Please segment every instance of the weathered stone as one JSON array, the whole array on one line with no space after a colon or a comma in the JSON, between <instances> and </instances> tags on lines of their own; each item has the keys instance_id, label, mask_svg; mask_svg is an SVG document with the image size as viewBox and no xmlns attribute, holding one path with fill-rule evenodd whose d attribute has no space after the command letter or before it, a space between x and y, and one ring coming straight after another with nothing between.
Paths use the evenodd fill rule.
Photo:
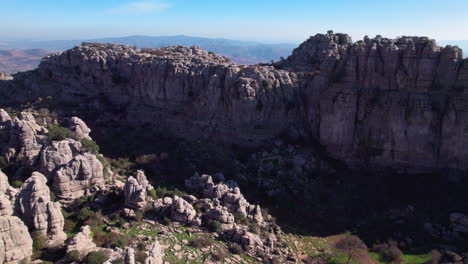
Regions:
<instances>
[{"instance_id":1,"label":"weathered stone","mask_svg":"<svg viewBox=\"0 0 468 264\"><path fill-rule=\"evenodd\" d=\"M135 250L133 248L127 247L126 249L125 247L124 263L127 264L136 264L135 257Z\"/></svg>"},{"instance_id":2,"label":"weathered stone","mask_svg":"<svg viewBox=\"0 0 468 264\"><path fill-rule=\"evenodd\" d=\"M144 264L163 264L163 259L164 255L161 246L158 241L155 241L147 247L147 257L145 260Z\"/></svg>"},{"instance_id":3,"label":"weathered stone","mask_svg":"<svg viewBox=\"0 0 468 264\"><path fill-rule=\"evenodd\" d=\"M18 217L14 216L4 216L3 213L0 217L0 262L7 264L16 264L23 260L28 261L32 254L32 246L33 242L31 237L26 226Z\"/></svg>"},{"instance_id":4,"label":"weathered stone","mask_svg":"<svg viewBox=\"0 0 468 264\"><path fill-rule=\"evenodd\" d=\"M49 241L49 245L58 245L63 243L66 238L66 234L63 232L64 220L61 210L61 205L57 202L52 202L50 198L50 190L46 184L47 180L44 175L37 172L34 172L31 177L26 180L22 186L16 198L15 213L31 228L42 233Z\"/></svg>"},{"instance_id":5,"label":"weathered stone","mask_svg":"<svg viewBox=\"0 0 468 264\"><path fill-rule=\"evenodd\" d=\"M147 192L153 189L153 188L149 183L143 171L137 171L136 178L130 176L127 180L124 188L125 202L125 206L136 209L141 209L145 208L146 204L147 196Z\"/></svg>"},{"instance_id":6,"label":"weathered stone","mask_svg":"<svg viewBox=\"0 0 468 264\"><path fill-rule=\"evenodd\" d=\"M99 190L104 187L104 182L103 165L97 158L95 155L88 153L84 153L84 154L76 156L67 164L56 172L54 176L53 189L58 198L64 203L68 203L72 202L85 194L85 193Z\"/></svg>"},{"instance_id":7,"label":"weathered stone","mask_svg":"<svg viewBox=\"0 0 468 264\"><path fill-rule=\"evenodd\" d=\"M90 252L97 251L97 249L96 245L93 241L92 238L92 234L89 226L83 226L80 231L79 233L78 233L69 240L67 247L67 253L69 253L73 251L75 251L79 252L82 257L84 257Z\"/></svg>"},{"instance_id":8,"label":"weathered stone","mask_svg":"<svg viewBox=\"0 0 468 264\"><path fill-rule=\"evenodd\" d=\"M91 130L86 124L84 121L77 117L72 117L70 120L69 129L75 133L78 139L86 139L91 140L90 134Z\"/></svg>"},{"instance_id":9,"label":"weathered stone","mask_svg":"<svg viewBox=\"0 0 468 264\"><path fill-rule=\"evenodd\" d=\"M271 66L263 65L246 66L232 64L227 59L197 48L171 47L154 50L136 50L129 46L86 43L68 51L52 55L44 59L38 70L14 79L28 89L14 89L18 101L54 93L59 101L76 103L78 96L82 102L97 101L104 96L108 103L92 105L94 111L110 111L124 104L122 116L126 124L149 124L168 133L190 139L205 137L218 141L246 145L258 145L286 131L296 130L299 135L319 141L332 156L347 162L351 166L369 164L411 171L423 171L437 168L468 169L465 159L468 149L460 147L467 144L464 122L467 118L463 95L468 84L468 69L460 49L452 46L440 47L431 39L424 37L402 37L394 40L378 37L353 43L348 35L329 33L315 35L299 46L289 58Z\"/></svg>"}]
</instances>

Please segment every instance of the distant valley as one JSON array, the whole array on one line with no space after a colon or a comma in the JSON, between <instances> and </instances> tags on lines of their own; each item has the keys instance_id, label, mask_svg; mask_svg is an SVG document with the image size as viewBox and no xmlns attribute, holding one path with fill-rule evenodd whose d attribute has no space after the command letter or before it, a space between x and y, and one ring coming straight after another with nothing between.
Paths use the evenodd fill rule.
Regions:
<instances>
[{"instance_id":1,"label":"distant valley","mask_svg":"<svg viewBox=\"0 0 468 264\"><path fill-rule=\"evenodd\" d=\"M234 62L240 64L254 64L266 62L273 60L277 61L282 57L286 57L290 55L297 44L265 44L257 42L252 42L222 39L205 38L185 36L161 36L157 37L145 36L130 36L128 37L79 40L67 40L35 41L31 40L21 41L0 42L0 72L4 72L9 74L21 71L26 71L36 68L42 58L49 53L66 50L85 42L111 43L128 45L140 48L159 48L167 46L199 46L204 49L209 51L229 57Z\"/></svg>"}]
</instances>

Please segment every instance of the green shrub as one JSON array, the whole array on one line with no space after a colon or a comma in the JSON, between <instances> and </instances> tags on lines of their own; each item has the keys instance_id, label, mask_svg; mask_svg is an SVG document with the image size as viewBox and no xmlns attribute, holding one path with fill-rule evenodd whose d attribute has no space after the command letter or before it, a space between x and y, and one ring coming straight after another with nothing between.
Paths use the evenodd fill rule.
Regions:
<instances>
[{"instance_id":1,"label":"green shrub","mask_svg":"<svg viewBox=\"0 0 468 264\"><path fill-rule=\"evenodd\" d=\"M48 131L48 135L47 133L48 138L52 141L60 141L68 138L73 139L77 139L77 137L75 133L68 129L63 127L61 127L54 125L48 125L47 127Z\"/></svg>"},{"instance_id":2,"label":"green shrub","mask_svg":"<svg viewBox=\"0 0 468 264\"><path fill-rule=\"evenodd\" d=\"M157 198L157 194L155 189L152 189L148 191L148 194L150 197Z\"/></svg>"},{"instance_id":3,"label":"green shrub","mask_svg":"<svg viewBox=\"0 0 468 264\"><path fill-rule=\"evenodd\" d=\"M91 217L95 213L88 207L83 207L79 212L77 216L77 220L80 221L84 221Z\"/></svg>"},{"instance_id":4,"label":"green shrub","mask_svg":"<svg viewBox=\"0 0 468 264\"><path fill-rule=\"evenodd\" d=\"M211 256L213 260L214 260L218 263L222 262L226 257L226 251L218 247L213 251L211 252Z\"/></svg>"},{"instance_id":5,"label":"green shrub","mask_svg":"<svg viewBox=\"0 0 468 264\"><path fill-rule=\"evenodd\" d=\"M33 245L33 253L32 258L35 259L39 258L42 256L43 252L47 245L47 240L45 236L41 232L37 232L37 231L32 233Z\"/></svg>"},{"instance_id":6,"label":"green shrub","mask_svg":"<svg viewBox=\"0 0 468 264\"><path fill-rule=\"evenodd\" d=\"M51 191L50 192L50 197L51 201L55 202L56 201L56 197L54 193Z\"/></svg>"},{"instance_id":7,"label":"green shrub","mask_svg":"<svg viewBox=\"0 0 468 264\"><path fill-rule=\"evenodd\" d=\"M96 142L92 140L84 138L80 140L81 144L82 144L83 148L86 152L89 152L96 155L99 153L100 149L100 148Z\"/></svg>"},{"instance_id":8,"label":"green shrub","mask_svg":"<svg viewBox=\"0 0 468 264\"><path fill-rule=\"evenodd\" d=\"M76 201L76 206L80 207L88 201L88 196L82 196L77 200Z\"/></svg>"},{"instance_id":9,"label":"green shrub","mask_svg":"<svg viewBox=\"0 0 468 264\"><path fill-rule=\"evenodd\" d=\"M211 220L207 222L206 226L210 232L214 232L219 233L222 231L222 227L220 222L216 220Z\"/></svg>"},{"instance_id":10,"label":"green shrub","mask_svg":"<svg viewBox=\"0 0 468 264\"><path fill-rule=\"evenodd\" d=\"M243 250L239 245L235 244L231 244L228 249L229 249L229 250L232 254L236 254L239 255L243 253Z\"/></svg>"},{"instance_id":11,"label":"green shrub","mask_svg":"<svg viewBox=\"0 0 468 264\"><path fill-rule=\"evenodd\" d=\"M162 222L162 224L167 226L171 224L171 220L167 217L163 217Z\"/></svg>"},{"instance_id":12,"label":"green shrub","mask_svg":"<svg viewBox=\"0 0 468 264\"><path fill-rule=\"evenodd\" d=\"M86 256L85 261L88 264L102 264L108 260L108 256L106 253L99 251L94 251L96 252L91 252Z\"/></svg>"},{"instance_id":13,"label":"green shrub","mask_svg":"<svg viewBox=\"0 0 468 264\"><path fill-rule=\"evenodd\" d=\"M249 232L256 234L258 234L260 231L260 227L257 223L253 222L248 225Z\"/></svg>"},{"instance_id":14,"label":"green shrub","mask_svg":"<svg viewBox=\"0 0 468 264\"><path fill-rule=\"evenodd\" d=\"M213 245L214 241L210 238L205 236L200 237L196 238L191 241L190 240L189 246L196 248L200 248L199 249L208 247L212 245Z\"/></svg>"},{"instance_id":15,"label":"green shrub","mask_svg":"<svg viewBox=\"0 0 468 264\"><path fill-rule=\"evenodd\" d=\"M403 254L401 250L397 247L396 242L392 241L387 242L389 243L378 244L373 246L372 251L377 253L381 256L383 260L390 262L400 263L402 260L402 256Z\"/></svg>"},{"instance_id":16,"label":"green shrub","mask_svg":"<svg viewBox=\"0 0 468 264\"><path fill-rule=\"evenodd\" d=\"M67 254L69 260L76 262L81 262L83 260L83 256L82 255L79 251L75 250L71 251Z\"/></svg>"},{"instance_id":17,"label":"green shrub","mask_svg":"<svg viewBox=\"0 0 468 264\"><path fill-rule=\"evenodd\" d=\"M0 156L0 169L6 168L8 165L8 163L4 157Z\"/></svg>"},{"instance_id":18,"label":"green shrub","mask_svg":"<svg viewBox=\"0 0 468 264\"><path fill-rule=\"evenodd\" d=\"M19 180L14 180L11 185L15 188L20 188L23 184L23 182Z\"/></svg>"},{"instance_id":19,"label":"green shrub","mask_svg":"<svg viewBox=\"0 0 468 264\"><path fill-rule=\"evenodd\" d=\"M76 232L77 223L74 221L70 219L65 219L64 228L64 232L68 233L72 233Z\"/></svg>"}]
</instances>

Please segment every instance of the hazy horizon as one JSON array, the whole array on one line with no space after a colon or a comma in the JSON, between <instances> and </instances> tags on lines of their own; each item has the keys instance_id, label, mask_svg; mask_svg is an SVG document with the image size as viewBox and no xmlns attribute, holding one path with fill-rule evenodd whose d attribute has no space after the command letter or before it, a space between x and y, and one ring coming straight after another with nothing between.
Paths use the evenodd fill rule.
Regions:
<instances>
[{"instance_id":1,"label":"hazy horizon","mask_svg":"<svg viewBox=\"0 0 468 264\"><path fill-rule=\"evenodd\" d=\"M218 38L269 43L300 43L316 33L324 33L328 30L350 34L355 41L361 39L366 35L372 37L376 35L392 38L403 35L426 36L441 41L463 40L468 39L468 17L463 13L468 7L468 2L459 0L450 0L441 5L439 1L432 0L424 1L410 1L397 0L385 3L366 0L350 1L343 0L323 2L299 0L294 1L264 0L215 1L211 0L190 1L174 0L104 0L98 1L84 0L79 2L52 0L35 1L29 0L20 1L3 1L1 12L3 26L0 30L3 41L24 40L67 40L107 38L138 35L151 36L172 36L181 35L212 38Z\"/></svg>"}]
</instances>

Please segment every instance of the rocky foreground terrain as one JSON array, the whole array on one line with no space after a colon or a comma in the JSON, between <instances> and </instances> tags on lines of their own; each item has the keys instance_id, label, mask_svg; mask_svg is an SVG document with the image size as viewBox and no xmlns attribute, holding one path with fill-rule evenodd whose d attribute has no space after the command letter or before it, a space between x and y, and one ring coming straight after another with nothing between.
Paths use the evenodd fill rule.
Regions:
<instances>
[{"instance_id":1,"label":"rocky foreground terrain","mask_svg":"<svg viewBox=\"0 0 468 264\"><path fill-rule=\"evenodd\" d=\"M433 40L423 37L405 37L395 40L379 37L353 42L348 35L330 32L314 36L299 46L290 57L269 65L236 65L227 58L196 47L170 47L158 49L138 49L123 45L88 43L67 51L46 56L37 70L0 77L0 168L0 177L0 259L7 263L201 263L464 263L468 230L468 212L466 197L468 156L467 105L468 69L459 47L439 47Z\"/></svg>"}]
</instances>

